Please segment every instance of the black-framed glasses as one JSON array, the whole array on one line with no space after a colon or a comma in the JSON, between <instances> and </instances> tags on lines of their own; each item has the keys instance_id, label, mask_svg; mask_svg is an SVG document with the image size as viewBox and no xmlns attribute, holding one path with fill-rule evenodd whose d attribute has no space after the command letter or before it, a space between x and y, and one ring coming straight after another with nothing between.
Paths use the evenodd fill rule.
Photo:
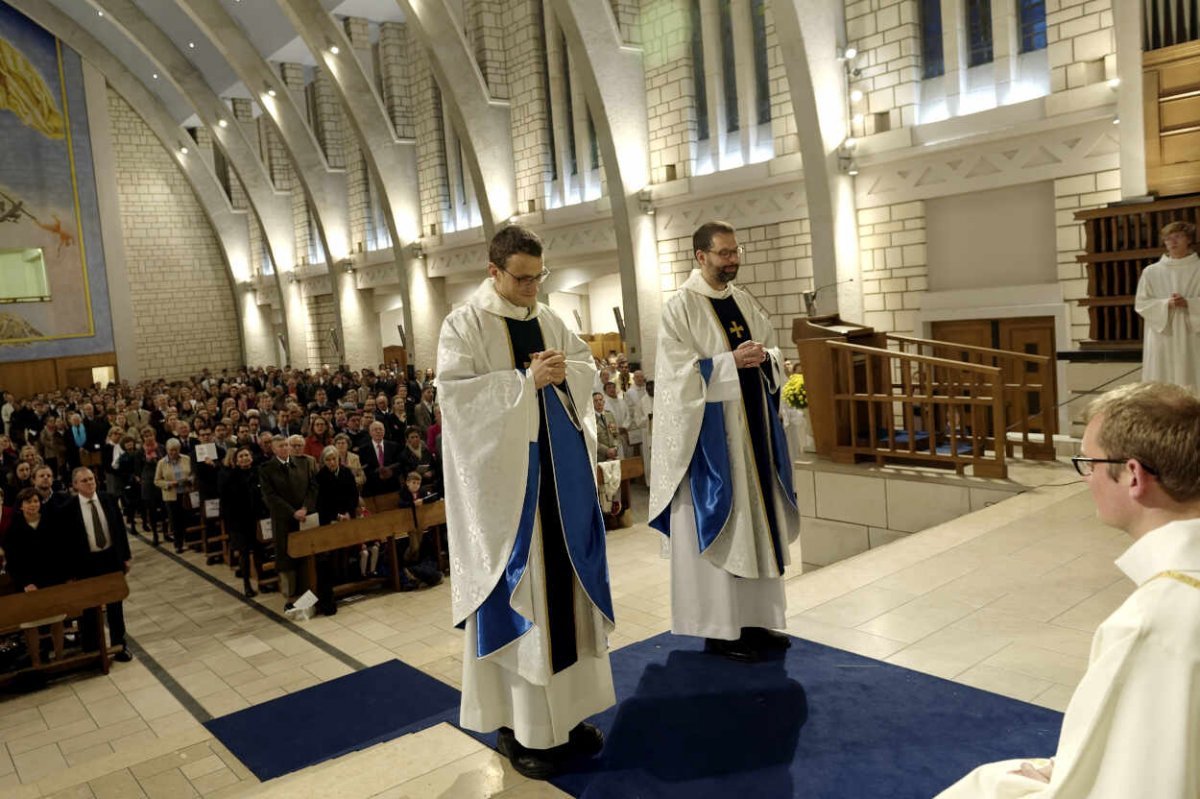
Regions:
<instances>
[{"instance_id":1,"label":"black-framed glasses","mask_svg":"<svg viewBox=\"0 0 1200 799\"><path fill-rule=\"evenodd\" d=\"M544 282L550 276L550 270L544 267L538 275L526 276L516 276L509 272L503 267L497 267L503 272L507 274L521 286L526 287Z\"/></svg>"},{"instance_id":2,"label":"black-framed glasses","mask_svg":"<svg viewBox=\"0 0 1200 799\"><path fill-rule=\"evenodd\" d=\"M738 245L737 247L732 249L712 250L707 250L705 251L717 255L726 261L736 256L739 258L743 257L745 253L745 245Z\"/></svg>"},{"instance_id":3,"label":"black-framed glasses","mask_svg":"<svg viewBox=\"0 0 1200 799\"><path fill-rule=\"evenodd\" d=\"M1123 464L1131 459L1127 458L1114 459L1112 458L1094 458L1082 456L1074 456L1070 459L1078 474L1085 477L1090 476L1094 470L1094 464ZM1157 470L1139 461L1138 461L1144 470L1148 473L1154 476L1158 476Z\"/></svg>"}]
</instances>

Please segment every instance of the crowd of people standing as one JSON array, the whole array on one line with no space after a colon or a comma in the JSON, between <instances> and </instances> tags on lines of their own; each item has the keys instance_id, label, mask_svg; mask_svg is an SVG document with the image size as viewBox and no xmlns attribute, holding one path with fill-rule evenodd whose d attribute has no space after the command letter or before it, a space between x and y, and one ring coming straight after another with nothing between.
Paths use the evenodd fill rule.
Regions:
<instances>
[{"instance_id":1,"label":"crowd of people standing","mask_svg":"<svg viewBox=\"0 0 1200 799\"><path fill-rule=\"evenodd\" d=\"M181 552L190 531L224 525L248 596L257 593L250 582L264 562L262 522L271 519L276 542L310 513L323 525L355 517L362 511L361 497L400 491L402 507L441 493L440 418L432 372L403 371L394 365L376 370L251 368L217 374L207 371L183 381L152 380L49 392L19 398L5 391L0 409L0 478L3 482L3 515L0 519L0 538L12 591L31 590L75 578L82 573L58 545L59 525L47 511L77 497L76 479L90 474L122 527L120 538L126 554L125 529L144 532L156 547L166 540ZM408 587L440 581L440 572L426 568L427 554L412 550L401 581ZM276 546L276 561L289 596L301 589L283 546ZM355 567L367 575L379 568L377 545L352 554ZM293 497L269 478L271 462L280 465L298 494ZM420 479L415 491L408 488L411 475Z\"/></svg>"}]
</instances>

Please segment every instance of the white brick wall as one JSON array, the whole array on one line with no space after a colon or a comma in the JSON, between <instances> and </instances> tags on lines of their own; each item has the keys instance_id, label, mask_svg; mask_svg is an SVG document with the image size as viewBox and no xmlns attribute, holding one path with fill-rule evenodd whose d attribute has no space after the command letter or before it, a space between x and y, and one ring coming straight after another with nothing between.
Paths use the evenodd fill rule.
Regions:
<instances>
[{"instance_id":1,"label":"white brick wall","mask_svg":"<svg viewBox=\"0 0 1200 799\"><path fill-rule=\"evenodd\" d=\"M864 304L864 323L882 332L911 334L915 332L914 311L919 308L920 295L927 290L926 225L924 201L914 201L858 211L858 228Z\"/></svg>"},{"instance_id":2,"label":"white brick wall","mask_svg":"<svg viewBox=\"0 0 1200 799\"><path fill-rule=\"evenodd\" d=\"M240 340L230 287L220 247L203 211L171 155L124 100L110 88L108 99L114 146L123 238L134 313L135 344L142 374L175 379L191 375L206 367L215 370L237 367L241 360Z\"/></svg>"},{"instance_id":3,"label":"white brick wall","mask_svg":"<svg viewBox=\"0 0 1200 799\"><path fill-rule=\"evenodd\" d=\"M1084 265L1076 261L1076 256L1084 252L1084 228L1074 217L1075 212L1097 207L1120 200L1119 173L1116 169L1059 179L1054 182L1055 194L1058 279L1068 306L1072 345L1076 347L1089 337L1089 317L1086 308L1079 306L1077 300L1087 297L1087 279Z\"/></svg>"}]
</instances>

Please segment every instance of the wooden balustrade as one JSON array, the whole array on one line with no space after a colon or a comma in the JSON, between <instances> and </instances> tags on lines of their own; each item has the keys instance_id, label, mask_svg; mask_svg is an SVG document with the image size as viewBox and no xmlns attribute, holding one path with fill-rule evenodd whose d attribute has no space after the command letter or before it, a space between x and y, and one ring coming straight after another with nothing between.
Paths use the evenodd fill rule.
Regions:
<instances>
[{"instance_id":1,"label":"wooden balustrade","mask_svg":"<svg viewBox=\"0 0 1200 799\"><path fill-rule=\"evenodd\" d=\"M825 340L834 361L832 393L835 439L830 455L834 461L846 463L870 459L881 465L889 462L953 467L961 475L969 465L975 476L1006 478L1004 379L1000 367Z\"/></svg>"},{"instance_id":2,"label":"wooden balustrade","mask_svg":"<svg viewBox=\"0 0 1200 799\"><path fill-rule=\"evenodd\" d=\"M1053 438L1057 430L1057 406L1054 361L1045 356L888 334L887 340L896 346L899 352L994 367L1001 369L1004 417L1008 422L1006 429L989 428L987 438L1004 440L1006 454L1012 457L1013 447L1008 433L1019 433L1023 457L1027 459L1052 460L1056 457ZM989 417L989 426L998 420Z\"/></svg>"}]
</instances>

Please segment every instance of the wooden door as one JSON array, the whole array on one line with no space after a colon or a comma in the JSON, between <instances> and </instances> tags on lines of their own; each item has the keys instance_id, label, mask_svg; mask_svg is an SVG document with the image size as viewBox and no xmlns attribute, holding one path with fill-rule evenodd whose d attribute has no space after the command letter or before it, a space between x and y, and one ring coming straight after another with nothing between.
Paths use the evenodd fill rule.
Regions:
<instances>
[{"instance_id":1,"label":"wooden door","mask_svg":"<svg viewBox=\"0 0 1200 799\"><path fill-rule=\"evenodd\" d=\"M1056 354L1053 317L1030 317L998 320L998 348L1025 354L1047 356L1051 360L1044 377L1039 377L1035 364L1026 364L1024 380L1010 368L1005 370L1004 381L1009 384L1036 383L1045 378L1051 386L1055 386L1056 372L1054 366ZM1029 432L1043 433L1046 429L1042 416L1043 410L1054 413L1056 409L1043 409L1040 405L1040 397L1037 391L1024 392L1024 402L1028 406ZM1050 396L1057 396L1056 390Z\"/></svg>"},{"instance_id":2,"label":"wooden door","mask_svg":"<svg viewBox=\"0 0 1200 799\"><path fill-rule=\"evenodd\" d=\"M76 367L66 369L66 384L69 387L82 388L90 388L93 384L93 376L91 367Z\"/></svg>"}]
</instances>

